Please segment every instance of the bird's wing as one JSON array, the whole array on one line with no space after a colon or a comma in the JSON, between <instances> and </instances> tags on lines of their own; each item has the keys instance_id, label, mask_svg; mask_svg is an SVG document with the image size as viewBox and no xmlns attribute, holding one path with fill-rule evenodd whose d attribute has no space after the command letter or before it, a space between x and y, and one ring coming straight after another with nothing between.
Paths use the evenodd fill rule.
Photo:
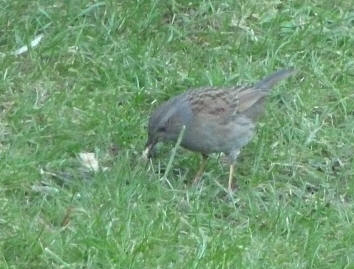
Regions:
<instances>
[{"instance_id":1,"label":"bird's wing","mask_svg":"<svg viewBox=\"0 0 354 269\"><path fill-rule=\"evenodd\" d=\"M253 87L249 87L242 90L237 93L237 99L238 105L236 111L240 113L247 110L257 103L259 101L263 99L268 93L268 91L259 90L259 89Z\"/></svg>"},{"instance_id":2,"label":"bird's wing","mask_svg":"<svg viewBox=\"0 0 354 269\"><path fill-rule=\"evenodd\" d=\"M187 97L192 110L194 115L198 117L202 117L223 118L231 116L237 109L238 103L237 99L238 99L236 92L235 92L230 89L222 88L222 89L214 87L209 87L207 88L201 88L196 90L190 91Z\"/></svg>"}]
</instances>

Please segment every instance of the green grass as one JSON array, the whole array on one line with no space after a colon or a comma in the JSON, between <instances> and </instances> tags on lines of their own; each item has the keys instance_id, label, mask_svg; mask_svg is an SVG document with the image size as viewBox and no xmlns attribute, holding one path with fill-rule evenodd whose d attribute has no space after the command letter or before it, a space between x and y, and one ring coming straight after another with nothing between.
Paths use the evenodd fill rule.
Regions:
<instances>
[{"instance_id":1,"label":"green grass","mask_svg":"<svg viewBox=\"0 0 354 269\"><path fill-rule=\"evenodd\" d=\"M206 1L165 0L127 1L48 1L0 0L0 268L326 268L354 268L354 10L350 1L311 0L277 1ZM145 144L148 115L159 103L189 88L208 85L229 85L254 82L275 70L294 65L299 71L298 75L275 88L268 101L267 111L260 123L256 137L243 151L238 161L236 173L240 190L231 197L224 190L227 184L228 168L216 155L210 159L202 183L196 187L190 184L199 162L196 154L179 149L168 177L172 187L160 179L169 160L171 146L163 146L149 170L139 158ZM78 158L80 152L94 152L105 171L90 173L84 170ZM39 33L45 36L38 46L19 56L11 55L15 50L31 42Z\"/></svg>"}]
</instances>

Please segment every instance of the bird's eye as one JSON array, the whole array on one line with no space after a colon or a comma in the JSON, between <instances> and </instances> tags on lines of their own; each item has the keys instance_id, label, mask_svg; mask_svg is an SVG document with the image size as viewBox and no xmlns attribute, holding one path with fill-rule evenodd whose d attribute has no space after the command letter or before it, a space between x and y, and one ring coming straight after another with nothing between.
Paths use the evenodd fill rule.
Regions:
<instances>
[{"instance_id":1,"label":"bird's eye","mask_svg":"<svg viewBox=\"0 0 354 269\"><path fill-rule=\"evenodd\" d=\"M159 127L158 127L157 131L160 132L166 132L166 127L165 126L161 126Z\"/></svg>"}]
</instances>

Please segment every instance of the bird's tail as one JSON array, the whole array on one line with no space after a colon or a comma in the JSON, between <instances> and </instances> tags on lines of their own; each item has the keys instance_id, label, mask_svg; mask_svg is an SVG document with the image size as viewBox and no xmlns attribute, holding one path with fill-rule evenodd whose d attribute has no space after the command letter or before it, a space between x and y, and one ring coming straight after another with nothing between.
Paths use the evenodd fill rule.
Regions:
<instances>
[{"instance_id":1,"label":"bird's tail","mask_svg":"<svg viewBox=\"0 0 354 269\"><path fill-rule=\"evenodd\" d=\"M271 75L263 79L254 85L254 89L255 88L262 90L266 90L270 89L277 83L282 80L287 78L292 75L296 73L296 70L293 68L289 68L291 69L283 69L274 73Z\"/></svg>"}]
</instances>

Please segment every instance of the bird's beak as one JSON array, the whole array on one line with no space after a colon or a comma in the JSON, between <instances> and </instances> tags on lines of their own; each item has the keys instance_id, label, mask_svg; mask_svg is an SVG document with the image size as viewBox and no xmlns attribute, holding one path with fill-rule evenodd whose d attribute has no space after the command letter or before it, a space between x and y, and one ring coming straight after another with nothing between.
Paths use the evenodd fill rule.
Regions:
<instances>
[{"instance_id":1,"label":"bird's beak","mask_svg":"<svg viewBox=\"0 0 354 269\"><path fill-rule=\"evenodd\" d=\"M145 149L142 154L142 157L146 160L150 159L151 158L151 154L157 142L153 142L151 143L147 143L145 147Z\"/></svg>"}]
</instances>

